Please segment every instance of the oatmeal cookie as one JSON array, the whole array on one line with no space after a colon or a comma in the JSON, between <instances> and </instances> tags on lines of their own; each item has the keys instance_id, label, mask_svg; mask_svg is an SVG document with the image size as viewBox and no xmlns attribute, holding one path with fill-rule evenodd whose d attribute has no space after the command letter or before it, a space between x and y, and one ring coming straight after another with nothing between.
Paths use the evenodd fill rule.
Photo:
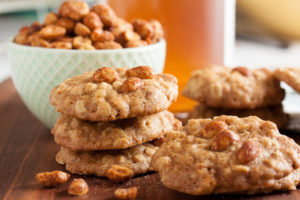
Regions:
<instances>
[{"instance_id":1,"label":"oatmeal cookie","mask_svg":"<svg viewBox=\"0 0 300 200\"><path fill-rule=\"evenodd\" d=\"M266 106L280 104L283 99L285 94L284 90L280 87L280 83L270 71L266 69L260 69L250 70L244 67L230 68L222 66L213 66L209 67L203 68L192 73L187 85L184 89L182 93L187 97L207 105L211 107L222 108L245 109L251 109Z\"/></svg>"},{"instance_id":2,"label":"oatmeal cookie","mask_svg":"<svg viewBox=\"0 0 300 200\"><path fill-rule=\"evenodd\" d=\"M271 106L253 109L236 109L216 108L212 108L202 104L201 104L194 107L193 111L189 112L188 119L203 118L212 118L216 116L225 115L229 115L241 117L256 116L264 120L272 121L273 122L277 125L278 129L282 129L286 127L288 125L289 119L289 115L285 113L284 112L282 104Z\"/></svg>"},{"instance_id":3,"label":"oatmeal cookie","mask_svg":"<svg viewBox=\"0 0 300 200\"><path fill-rule=\"evenodd\" d=\"M267 193L276 190L295 190L300 181L300 147L291 139L279 133L274 123L268 121L264 121L254 116L244 118L240 118L233 116L220 116L213 119L195 119L189 120L188 124L183 127L182 131L174 131L168 135L165 141L154 155L151 163L153 168L160 173L162 183L169 188L193 195L202 195L216 193L246 193L250 194L257 193Z\"/></svg>"},{"instance_id":4,"label":"oatmeal cookie","mask_svg":"<svg viewBox=\"0 0 300 200\"><path fill-rule=\"evenodd\" d=\"M103 67L95 71L88 72L81 75L70 78L54 88L51 92L50 97L51 104L55 106L57 111L63 114L75 117L80 119L94 121L110 121L114 120L154 114L167 109L171 103L175 101L178 95L178 90L177 79L173 76L169 74L155 74L150 67L144 66L141 66L130 69L119 68L115 69Z\"/></svg>"},{"instance_id":5,"label":"oatmeal cookie","mask_svg":"<svg viewBox=\"0 0 300 200\"><path fill-rule=\"evenodd\" d=\"M274 73L276 77L280 80L285 82L286 83L299 93L300 93L300 67L296 68L286 67L282 68L280 68L276 69Z\"/></svg>"},{"instance_id":6,"label":"oatmeal cookie","mask_svg":"<svg viewBox=\"0 0 300 200\"><path fill-rule=\"evenodd\" d=\"M91 122L78 119L64 115L60 115L52 131L56 143L73 150L98 150L119 149L123 149L147 142L159 137L163 137L168 132L172 130L178 130L181 126L181 122L175 118L173 114L167 111L163 111L152 115L134 118L119 120L108 122Z\"/></svg>"},{"instance_id":7,"label":"oatmeal cookie","mask_svg":"<svg viewBox=\"0 0 300 200\"><path fill-rule=\"evenodd\" d=\"M112 165L116 165L126 167L132 170L134 174L141 174L145 173L149 171L154 171L150 167L150 162L152 156L158 148L150 143L146 143L123 150L97 151L91 152L87 152L73 151L62 146L60 150L56 156L56 161L60 164L64 164L67 170L75 174L88 174L100 176L106 176L106 172Z\"/></svg>"}]
</instances>

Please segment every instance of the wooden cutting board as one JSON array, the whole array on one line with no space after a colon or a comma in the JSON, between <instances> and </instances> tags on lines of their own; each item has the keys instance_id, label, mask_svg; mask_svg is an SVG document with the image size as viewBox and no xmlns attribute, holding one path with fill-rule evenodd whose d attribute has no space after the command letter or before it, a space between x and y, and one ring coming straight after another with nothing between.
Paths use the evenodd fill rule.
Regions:
<instances>
[{"instance_id":1,"label":"wooden cutting board","mask_svg":"<svg viewBox=\"0 0 300 200\"><path fill-rule=\"evenodd\" d=\"M57 188L43 188L35 182L35 174L42 171L59 170L64 170L64 167L56 163L54 157L59 148L54 142L49 130L34 117L23 104L14 87L10 79L0 85L0 187L0 199L35 200L41 199L45 200L52 199L74 199L74 197L69 196L66 192L69 182ZM92 176L85 176L84 179L87 180L90 189L89 193L81 197L77 197L76 199L87 199L91 200L98 199L113 199L113 192L116 188L121 187L138 186L138 194L137 199L153 200L168 199L176 200L183 199L217 199L227 200L236 199L240 200L244 199L251 200L257 199L270 200L278 200L282 199L289 200L300 200L300 189L290 192L278 192L270 194L244 196L238 195L215 195L196 197L177 192L169 189L163 186L157 173L150 173L148 174L136 177L128 182L123 184L113 184L106 179ZM300 133L288 131L284 133L293 138L300 144ZM79 176L72 175L71 179Z\"/></svg>"}]
</instances>

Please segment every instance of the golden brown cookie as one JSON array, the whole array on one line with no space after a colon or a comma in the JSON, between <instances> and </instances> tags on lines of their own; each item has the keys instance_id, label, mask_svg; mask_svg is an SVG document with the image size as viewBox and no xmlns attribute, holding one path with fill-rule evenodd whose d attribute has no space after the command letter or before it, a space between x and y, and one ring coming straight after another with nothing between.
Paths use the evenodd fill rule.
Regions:
<instances>
[{"instance_id":1,"label":"golden brown cookie","mask_svg":"<svg viewBox=\"0 0 300 200\"><path fill-rule=\"evenodd\" d=\"M283 89L280 88L280 84L273 74L273 73L266 69L259 69L251 70L244 67L230 68L222 66L211 66L194 71L191 76L186 87L184 89L182 93L187 97L197 101L208 106L218 108L247 109L251 109L260 107L280 104L283 99L285 94Z\"/></svg>"},{"instance_id":2,"label":"golden brown cookie","mask_svg":"<svg viewBox=\"0 0 300 200\"><path fill-rule=\"evenodd\" d=\"M77 174L85 174L101 176L106 176L106 171L113 165L117 165L121 166L126 167L132 170L135 175L145 173L153 170L150 167L150 162L152 156L158 148L150 143L146 143L123 150L98 151L90 152L86 152L72 151L62 146L60 150L56 156L56 161L60 164L65 165L66 169L72 173Z\"/></svg>"},{"instance_id":3,"label":"golden brown cookie","mask_svg":"<svg viewBox=\"0 0 300 200\"><path fill-rule=\"evenodd\" d=\"M55 106L57 111L63 114L75 117L80 119L94 121L110 121L114 120L154 114L167 109L176 99L178 95L178 89L177 80L174 76L167 74L155 74L150 67L144 66L129 69L120 68L116 69L105 67L68 79L53 89L50 96L50 103Z\"/></svg>"},{"instance_id":4,"label":"golden brown cookie","mask_svg":"<svg viewBox=\"0 0 300 200\"><path fill-rule=\"evenodd\" d=\"M299 68L283 67L285 68L280 68L276 69L274 73L276 77L280 80L285 82L286 83L299 93L300 93L300 68L298 67Z\"/></svg>"},{"instance_id":5,"label":"golden brown cookie","mask_svg":"<svg viewBox=\"0 0 300 200\"><path fill-rule=\"evenodd\" d=\"M60 115L52 131L56 143L73 150L98 150L119 149L123 149L147 142L159 137L163 137L168 131L181 129L181 122L175 118L173 114L167 111L163 111L156 114L141 117L119 120L108 122L91 122L64 115Z\"/></svg>"},{"instance_id":6,"label":"golden brown cookie","mask_svg":"<svg viewBox=\"0 0 300 200\"><path fill-rule=\"evenodd\" d=\"M151 163L153 168L160 173L162 183L169 188L193 195L202 195L216 193L245 193L249 194L258 193L267 193L276 190L296 190L296 186L300 183L300 148L292 139L280 134L277 129L275 124L271 122L262 120L253 116L242 118L231 116L220 116L213 119L195 119L189 120L188 124L184 126L183 131L176 131L169 133L165 141L154 155Z\"/></svg>"},{"instance_id":7,"label":"golden brown cookie","mask_svg":"<svg viewBox=\"0 0 300 200\"><path fill-rule=\"evenodd\" d=\"M282 104L273 106L259 108L253 109L242 109L234 110L236 109L216 108L212 108L201 104L194 107L193 111L189 112L188 119L203 118L213 118L216 116L225 115L229 115L241 117L256 116L264 120L272 121L273 122L277 125L278 129L282 129L286 127L288 125L289 119L289 115L285 113L284 112Z\"/></svg>"}]
</instances>

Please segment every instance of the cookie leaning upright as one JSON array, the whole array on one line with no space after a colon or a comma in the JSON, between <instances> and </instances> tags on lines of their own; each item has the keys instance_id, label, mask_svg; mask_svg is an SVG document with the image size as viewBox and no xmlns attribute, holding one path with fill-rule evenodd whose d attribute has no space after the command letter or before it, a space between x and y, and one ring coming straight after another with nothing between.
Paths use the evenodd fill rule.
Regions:
<instances>
[{"instance_id":1,"label":"cookie leaning upright","mask_svg":"<svg viewBox=\"0 0 300 200\"><path fill-rule=\"evenodd\" d=\"M95 71L88 72L84 74L68 79L53 89L50 96L50 103L55 106L57 111L63 114L72 116L80 119L94 121L110 121L114 120L147 115L154 114L167 109L171 103L175 101L178 95L178 89L177 80L173 75L165 74L155 74L150 67L142 66L126 70L123 68L111 69L113 68L103 67Z\"/></svg>"},{"instance_id":2,"label":"cookie leaning upright","mask_svg":"<svg viewBox=\"0 0 300 200\"><path fill-rule=\"evenodd\" d=\"M299 93L300 93L300 68L297 68L285 67L283 68L279 68L274 71L275 76L280 80L285 82L286 83Z\"/></svg>"},{"instance_id":3,"label":"cookie leaning upright","mask_svg":"<svg viewBox=\"0 0 300 200\"><path fill-rule=\"evenodd\" d=\"M296 190L296 186L300 184L300 147L292 139L280 134L274 123L262 120L253 116L242 118L231 116L220 116L213 119L191 119L182 131L175 131L168 136L166 140L153 156L151 163L155 170L160 173L161 180L166 187L193 195L202 195L216 193L246 193L250 194L257 193L267 193L276 190Z\"/></svg>"},{"instance_id":4,"label":"cookie leaning upright","mask_svg":"<svg viewBox=\"0 0 300 200\"><path fill-rule=\"evenodd\" d=\"M251 70L244 67L230 68L222 66L213 66L209 67L203 68L192 73L187 85L183 91L183 95L211 107L220 108L243 109L249 109L280 104L283 99L285 94L283 89L280 88L280 84L273 74L273 73L266 69L259 69Z\"/></svg>"}]
</instances>

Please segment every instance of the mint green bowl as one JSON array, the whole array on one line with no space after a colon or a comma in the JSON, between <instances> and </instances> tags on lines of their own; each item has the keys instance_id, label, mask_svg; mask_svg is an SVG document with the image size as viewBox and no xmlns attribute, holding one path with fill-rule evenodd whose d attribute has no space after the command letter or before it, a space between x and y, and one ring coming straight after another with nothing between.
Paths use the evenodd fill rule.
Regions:
<instances>
[{"instance_id":1,"label":"mint green bowl","mask_svg":"<svg viewBox=\"0 0 300 200\"><path fill-rule=\"evenodd\" d=\"M67 78L84 73L84 72L96 69L102 66L115 67L134 67L140 65L147 65L152 67L157 73L161 73L164 67L166 51L166 42L163 40L157 43L143 47L112 50L74 50L52 49L26 46L16 44L12 42L8 42L9 56L9 61L11 69L13 82L17 90L25 104L34 115L48 127L52 128L57 118L58 114L53 106L49 102L49 96L51 89L63 81Z\"/></svg>"}]
</instances>

